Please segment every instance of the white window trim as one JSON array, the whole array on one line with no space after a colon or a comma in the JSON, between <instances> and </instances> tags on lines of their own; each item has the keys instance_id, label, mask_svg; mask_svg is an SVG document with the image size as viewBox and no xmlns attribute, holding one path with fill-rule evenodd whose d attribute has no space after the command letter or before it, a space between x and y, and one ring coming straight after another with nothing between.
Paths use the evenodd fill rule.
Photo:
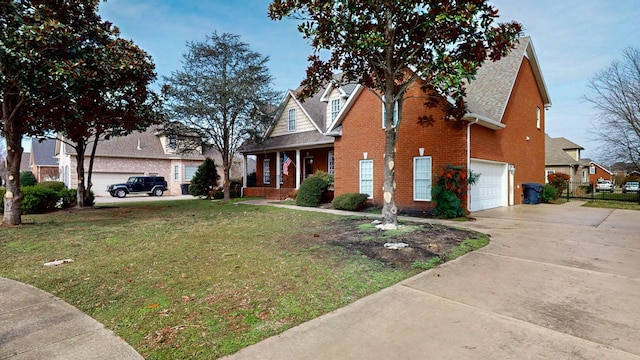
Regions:
<instances>
[{"instance_id":1,"label":"white window trim","mask_svg":"<svg viewBox=\"0 0 640 360\"><path fill-rule=\"evenodd\" d=\"M433 165L431 156L419 156L413 158L413 201L432 201L431 191L433 186L432 181L432 171ZM428 178L417 178L416 169L416 163L421 160L427 160L428 158L429 163ZM417 185L416 180L427 180L429 183L428 190L425 198L418 198L416 188Z\"/></svg>"},{"instance_id":2,"label":"white window trim","mask_svg":"<svg viewBox=\"0 0 640 360\"><path fill-rule=\"evenodd\" d=\"M296 109L294 108L292 108L288 110L288 130L289 132L293 132L296 131Z\"/></svg>"},{"instance_id":3,"label":"white window trim","mask_svg":"<svg viewBox=\"0 0 640 360\"><path fill-rule=\"evenodd\" d=\"M331 99L331 121L335 120L340 111L341 105L341 98Z\"/></svg>"},{"instance_id":4,"label":"white window trim","mask_svg":"<svg viewBox=\"0 0 640 360\"><path fill-rule=\"evenodd\" d=\"M178 165L174 165L174 179L175 181L179 181L180 179L180 166Z\"/></svg>"},{"instance_id":5,"label":"white window trim","mask_svg":"<svg viewBox=\"0 0 640 360\"><path fill-rule=\"evenodd\" d=\"M373 173L373 160L360 160L359 165L359 193L367 194L369 195L368 199L372 199L373 197L374 182ZM369 164L371 164L371 178L369 179L363 179L362 176L362 167L364 163ZM369 194L369 191L363 191L362 181L365 180L369 180L371 181L370 192Z\"/></svg>"},{"instance_id":6,"label":"white window trim","mask_svg":"<svg viewBox=\"0 0 640 360\"><path fill-rule=\"evenodd\" d=\"M263 162L263 183L265 184L269 184L271 183L270 174L270 159L264 159Z\"/></svg>"},{"instance_id":7,"label":"white window trim","mask_svg":"<svg viewBox=\"0 0 640 360\"><path fill-rule=\"evenodd\" d=\"M549 181L548 176L551 174L557 172L554 170L545 170L545 183L548 183Z\"/></svg>"},{"instance_id":8,"label":"white window trim","mask_svg":"<svg viewBox=\"0 0 640 360\"><path fill-rule=\"evenodd\" d=\"M537 129L540 129L541 127L541 111L540 107L537 107L536 114L536 123Z\"/></svg>"}]
</instances>

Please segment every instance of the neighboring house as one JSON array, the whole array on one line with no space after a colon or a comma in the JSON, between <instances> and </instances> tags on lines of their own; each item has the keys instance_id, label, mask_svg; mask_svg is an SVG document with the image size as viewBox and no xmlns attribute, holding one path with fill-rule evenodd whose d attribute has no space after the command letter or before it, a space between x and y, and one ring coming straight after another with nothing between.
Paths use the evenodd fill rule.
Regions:
<instances>
[{"instance_id":1,"label":"neighboring house","mask_svg":"<svg viewBox=\"0 0 640 360\"><path fill-rule=\"evenodd\" d=\"M31 138L31 150L28 163L30 169L39 183L45 181L60 181L58 160L55 156L56 139L41 139Z\"/></svg>"},{"instance_id":2,"label":"neighboring house","mask_svg":"<svg viewBox=\"0 0 640 360\"><path fill-rule=\"evenodd\" d=\"M471 188L467 206L472 211L523 203L522 182L544 182L545 126L545 109L550 106L550 100L530 38L524 37L509 55L497 62L487 62L480 68L475 80L467 87L467 113L461 122L443 120L442 110L425 107L423 94L418 83L407 92L402 109L403 119L399 129L396 147L396 204L401 209L427 209L432 207L431 192L434 176L447 164L467 167L480 175L479 182ZM288 92L263 142L246 144L241 150L245 157L251 155L257 158L257 187L245 189L245 195L265 196L269 198L284 198L298 188L302 180L318 169L333 174L335 195L356 192L369 194L372 204L382 205L384 137L382 103L378 96L358 84L339 87L328 86L310 98L301 103L293 90ZM418 125L418 117L432 114L436 120L432 126ZM287 168L282 167L288 157L293 163Z\"/></svg>"},{"instance_id":3,"label":"neighboring house","mask_svg":"<svg viewBox=\"0 0 640 360\"><path fill-rule=\"evenodd\" d=\"M640 176L640 171L634 164L630 163L621 162L617 162L611 165L611 170L615 176L621 177L634 176Z\"/></svg>"},{"instance_id":4,"label":"neighboring house","mask_svg":"<svg viewBox=\"0 0 640 360\"><path fill-rule=\"evenodd\" d=\"M109 184L125 182L130 176L143 175L155 175L165 177L168 184L168 190L165 194L176 195L183 193L184 185L188 184L198 168L207 156L212 158L218 167L218 173L222 176L222 161L219 153L211 147L204 144L198 146L196 150L188 152L181 151L181 143L194 144L194 139L189 136L182 137L165 135L162 131L155 127L151 127L145 132L135 132L127 136L119 137L113 137L108 140L100 141L97 148L92 173L92 190L96 196L108 196L106 189ZM59 140L56 144L56 153L59 163L61 179L69 188L77 188L78 182L76 169L77 165L75 149ZM232 166L230 175L232 179L240 178L242 174L242 161L238 158ZM90 150L89 148L85 157L85 171L88 171Z\"/></svg>"},{"instance_id":5,"label":"neighboring house","mask_svg":"<svg viewBox=\"0 0 640 360\"><path fill-rule=\"evenodd\" d=\"M574 184L583 184L596 183L599 179L613 180L614 177L612 172L603 166L588 158L581 158L581 151L585 149L581 146L563 137L555 138L546 135L545 148L545 182L549 182L547 176L551 173L561 172L570 176L570 182Z\"/></svg>"}]
</instances>

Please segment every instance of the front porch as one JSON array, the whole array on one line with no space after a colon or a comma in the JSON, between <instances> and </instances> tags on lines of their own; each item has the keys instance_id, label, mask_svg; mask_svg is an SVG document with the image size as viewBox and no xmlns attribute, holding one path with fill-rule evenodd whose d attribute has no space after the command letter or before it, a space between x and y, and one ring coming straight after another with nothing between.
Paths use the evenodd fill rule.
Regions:
<instances>
[{"instance_id":1,"label":"front porch","mask_svg":"<svg viewBox=\"0 0 640 360\"><path fill-rule=\"evenodd\" d=\"M293 197L303 180L320 170L333 175L334 164L333 147L294 149L278 149L274 151L266 151L262 153L244 153L244 161L246 165L248 156L256 156L255 184L249 184L248 179L247 167L245 166L243 181L243 196L250 196L263 197L269 200L282 200Z\"/></svg>"},{"instance_id":2,"label":"front porch","mask_svg":"<svg viewBox=\"0 0 640 360\"><path fill-rule=\"evenodd\" d=\"M284 200L288 198L292 198L294 194L297 189L293 188L284 188L260 187L245 187L243 195L245 197L262 197L268 200Z\"/></svg>"}]
</instances>

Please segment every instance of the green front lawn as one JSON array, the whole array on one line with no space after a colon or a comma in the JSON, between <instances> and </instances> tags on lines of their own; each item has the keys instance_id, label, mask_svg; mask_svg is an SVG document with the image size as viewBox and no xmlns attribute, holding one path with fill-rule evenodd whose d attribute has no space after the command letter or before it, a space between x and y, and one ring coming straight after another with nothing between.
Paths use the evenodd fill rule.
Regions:
<instances>
[{"instance_id":1,"label":"green front lawn","mask_svg":"<svg viewBox=\"0 0 640 360\"><path fill-rule=\"evenodd\" d=\"M0 276L28 283L58 296L103 323L128 342L145 357L156 359L217 358L338 308L408 277L420 271L395 269L359 255L350 255L340 248L321 245L312 239L332 230L326 224L337 216L319 213L198 200L124 203L116 207L102 207L94 210L64 211L43 215L24 216L25 225L15 228L0 228ZM70 258L75 262L55 267L43 267L46 261Z\"/></svg>"}]
</instances>

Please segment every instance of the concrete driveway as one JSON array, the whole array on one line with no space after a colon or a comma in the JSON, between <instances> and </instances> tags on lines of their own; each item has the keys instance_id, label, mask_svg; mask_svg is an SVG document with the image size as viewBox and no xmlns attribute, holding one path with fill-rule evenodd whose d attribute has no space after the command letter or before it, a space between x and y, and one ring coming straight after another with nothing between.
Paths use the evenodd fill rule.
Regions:
<instances>
[{"instance_id":1,"label":"concrete driveway","mask_svg":"<svg viewBox=\"0 0 640 360\"><path fill-rule=\"evenodd\" d=\"M421 274L350 305L242 350L227 359L640 359L640 211L583 208L574 202L562 205L524 205L473 213L477 220L462 225L491 235L491 243L485 248Z\"/></svg>"}]
</instances>

